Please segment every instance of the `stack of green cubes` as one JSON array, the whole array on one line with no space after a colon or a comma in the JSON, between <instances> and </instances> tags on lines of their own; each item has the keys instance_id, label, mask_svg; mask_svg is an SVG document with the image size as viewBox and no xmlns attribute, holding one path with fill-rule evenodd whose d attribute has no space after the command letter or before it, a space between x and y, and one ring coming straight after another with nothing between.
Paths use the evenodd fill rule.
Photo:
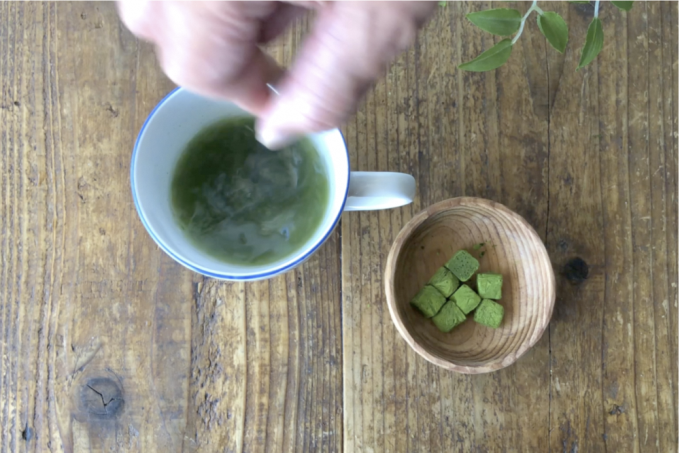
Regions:
<instances>
[{"instance_id":1,"label":"stack of green cubes","mask_svg":"<svg viewBox=\"0 0 680 453\"><path fill-rule=\"evenodd\" d=\"M439 268L423 289L412 299L411 304L434 323L443 332L449 332L467 319L467 315L474 312L473 318L475 322L491 328L498 328L501 324L504 314L504 308L496 301L501 299L503 278L501 274L487 273L476 274L477 291L473 290L469 285L461 282L468 282L475 274L479 268L479 261L464 249L456 253L443 267Z\"/></svg>"}]
</instances>

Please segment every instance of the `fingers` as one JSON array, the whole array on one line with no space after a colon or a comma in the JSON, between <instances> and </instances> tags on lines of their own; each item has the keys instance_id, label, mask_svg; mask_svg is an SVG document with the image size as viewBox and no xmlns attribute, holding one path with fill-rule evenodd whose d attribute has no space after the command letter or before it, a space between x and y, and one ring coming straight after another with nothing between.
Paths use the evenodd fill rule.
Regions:
<instances>
[{"instance_id":1,"label":"fingers","mask_svg":"<svg viewBox=\"0 0 680 453\"><path fill-rule=\"evenodd\" d=\"M271 148L279 147L298 135L332 128L341 124L354 110L365 92L393 58L414 41L416 32L434 9L436 2L296 2L292 5L278 2L168 2L130 1L117 3L121 18L134 34L155 43L162 69L175 83L200 94L232 100L260 118L257 129L259 140ZM302 12L302 8L317 9L318 18L290 72L277 83L279 96L272 96L266 84L276 82L282 75L282 69L259 48L258 44L271 40Z\"/></svg>"},{"instance_id":2,"label":"fingers","mask_svg":"<svg viewBox=\"0 0 680 453\"><path fill-rule=\"evenodd\" d=\"M159 61L166 75L177 84L202 95L230 99L256 115L265 107L270 95L266 85L279 77L282 71L272 58L261 51L257 45L262 36L262 21L269 18L277 11L277 2L140 2L119 2L120 17L135 35L151 41L156 45Z\"/></svg>"},{"instance_id":3,"label":"fingers","mask_svg":"<svg viewBox=\"0 0 680 453\"><path fill-rule=\"evenodd\" d=\"M320 8L312 33L305 41L296 61L277 86L280 95L272 98L270 104L262 111L257 126L258 138L269 148L279 148L301 134L329 129L340 125L356 108L363 95L377 77L381 75L386 65L414 41L417 30L425 21L436 5L428 2L376 2L354 3L336 2Z\"/></svg>"}]
</instances>

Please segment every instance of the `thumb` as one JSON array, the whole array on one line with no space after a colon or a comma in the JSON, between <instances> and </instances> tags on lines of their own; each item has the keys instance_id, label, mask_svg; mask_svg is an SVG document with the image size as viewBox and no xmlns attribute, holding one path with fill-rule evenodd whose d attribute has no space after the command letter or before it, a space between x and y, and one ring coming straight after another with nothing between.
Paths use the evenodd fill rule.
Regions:
<instances>
[{"instance_id":1,"label":"thumb","mask_svg":"<svg viewBox=\"0 0 680 453\"><path fill-rule=\"evenodd\" d=\"M413 42L418 29L426 20L436 3L424 2L375 2L356 3L332 2L320 9L312 32L305 41L296 61L277 86L278 94L261 113L256 128L259 140L271 149L280 148L300 135L334 128L340 125L353 113L364 94L390 61Z\"/></svg>"}]
</instances>

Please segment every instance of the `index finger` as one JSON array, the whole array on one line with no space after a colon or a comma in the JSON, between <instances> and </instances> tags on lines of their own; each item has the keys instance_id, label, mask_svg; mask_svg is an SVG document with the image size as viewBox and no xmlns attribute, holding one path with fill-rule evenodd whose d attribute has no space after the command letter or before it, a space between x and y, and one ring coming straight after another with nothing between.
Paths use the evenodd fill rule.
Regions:
<instances>
[{"instance_id":1,"label":"index finger","mask_svg":"<svg viewBox=\"0 0 680 453\"><path fill-rule=\"evenodd\" d=\"M363 95L392 59L414 41L417 30L422 25L436 5L428 2L363 2L359 3L337 2L320 9L316 23L292 67L277 86L279 93L262 112L257 128L258 138L270 148L281 147L298 135L329 129L339 126L356 108Z\"/></svg>"}]
</instances>

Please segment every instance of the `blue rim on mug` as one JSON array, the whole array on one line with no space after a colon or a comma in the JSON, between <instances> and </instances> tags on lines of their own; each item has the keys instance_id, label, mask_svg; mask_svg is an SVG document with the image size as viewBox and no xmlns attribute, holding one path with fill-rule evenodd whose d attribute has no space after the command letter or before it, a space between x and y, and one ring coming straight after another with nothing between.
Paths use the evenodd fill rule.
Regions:
<instances>
[{"instance_id":1,"label":"blue rim on mug","mask_svg":"<svg viewBox=\"0 0 680 453\"><path fill-rule=\"evenodd\" d=\"M244 276L236 276L212 272L198 267L187 262L172 251L154 232L144 215L138 200L135 179L136 160L140 141L150 121L154 116L159 108L182 88L178 87L167 94L150 112L142 126L135 142L131 159L130 176L131 187L134 204L139 217L147 232L158 246L173 259L187 268L202 275L218 279L236 281L251 281L269 278L288 271L307 260L326 241L337 225L344 210L348 194L350 173L349 164L349 155L345 138L338 128L345 150L348 171L346 188L341 207L335 219L323 236L308 252L292 262L267 272Z\"/></svg>"}]
</instances>

